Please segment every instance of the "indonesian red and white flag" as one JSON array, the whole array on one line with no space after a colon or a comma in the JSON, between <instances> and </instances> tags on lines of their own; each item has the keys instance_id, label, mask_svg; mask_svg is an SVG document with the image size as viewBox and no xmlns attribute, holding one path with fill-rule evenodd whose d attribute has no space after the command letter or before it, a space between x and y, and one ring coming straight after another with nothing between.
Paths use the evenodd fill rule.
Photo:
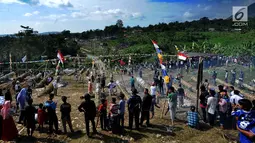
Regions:
<instances>
[{"instance_id":1,"label":"indonesian red and white flag","mask_svg":"<svg viewBox=\"0 0 255 143\"><path fill-rule=\"evenodd\" d=\"M178 55L178 59L182 60L186 60L188 57L183 53L179 52Z\"/></svg>"},{"instance_id":2,"label":"indonesian red and white flag","mask_svg":"<svg viewBox=\"0 0 255 143\"><path fill-rule=\"evenodd\" d=\"M64 58L64 57L60 51L59 49L57 55L57 56L61 63L64 64L65 59Z\"/></svg>"},{"instance_id":3,"label":"indonesian red and white flag","mask_svg":"<svg viewBox=\"0 0 255 143\"><path fill-rule=\"evenodd\" d=\"M155 48L158 49L159 49L159 46L158 46L156 41L152 40L152 42Z\"/></svg>"}]
</instances>

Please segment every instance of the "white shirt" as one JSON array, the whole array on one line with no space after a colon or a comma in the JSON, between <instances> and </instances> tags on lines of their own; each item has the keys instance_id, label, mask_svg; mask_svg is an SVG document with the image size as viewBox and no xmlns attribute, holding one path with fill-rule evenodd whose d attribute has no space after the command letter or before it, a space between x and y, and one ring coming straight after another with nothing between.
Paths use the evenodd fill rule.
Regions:
<instances>
[{"instance_id":1,"label":"white shirt","mask_svg":"<svg viewBox=\"0 0 255 143\"><path fill-rule=\"evenodd\" d=\"M16 92L19 88L19 84L16 84L15 87Z\"/></svg>"},{"instance_id":2,"label":"white shirt","mask_svg":"<svg viewBox=\"0 0 255 143\"><path fill-rule=\"evenodd\" d=\"M151 92L149 93L152 95L156 95L156 86L151 86L150 89Z\"/></svg>"},{"instance_id":3,"label":"white shirt","mask_svg":"<svg viewBox=\"0 0 255 143\"><path fill-rule=\"evenodd\" d=\"M56 89L57 87L57 81L55 80L54 79L53 83L52 83L54 88Z\"/></svg>"},{"instance_id":4,"label":"white shirt","mask_svg":"<svg viewBox=\"0 0 255 143\"><path fill-rule=\"evenodd\" d=\"M213 97L209 97L207 102L208 108L208 113L213 114L214 116L216 108L218 101L217 103L217 98Z\"/></svg>"},{"instance_id":5,"label":"white shirt","mask_svg":"<svg viewBox=\"0 0 255 143\"><path fill-rule=\"evenodd\" d=\"M239 100L244 99L238 95L234 94L230 97L230 103L233 104L238 104L238 102Z\"/></svg>"}]
</instances>

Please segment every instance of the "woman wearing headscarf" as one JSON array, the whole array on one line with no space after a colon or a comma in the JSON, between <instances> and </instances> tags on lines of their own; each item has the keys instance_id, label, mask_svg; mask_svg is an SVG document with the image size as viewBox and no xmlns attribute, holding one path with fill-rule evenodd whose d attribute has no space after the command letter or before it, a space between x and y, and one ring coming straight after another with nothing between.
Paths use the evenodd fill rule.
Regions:
<instances>
[{"instance_id":1,"label":"woman wearing headscarf","mask_svg":"<svg viewBox=\"0 0 255 143\"><path fill-rule=\"evenodd\" d=\"M11 114L15 112L11 109L11 102L9 101L5 101L5 102L2 109L1 110L1 114L3 118L2 125L2 135L1 139L4 141L10 141L17 137L18 133L18 131L15 124Z\"/></svg>"}]
</instances>

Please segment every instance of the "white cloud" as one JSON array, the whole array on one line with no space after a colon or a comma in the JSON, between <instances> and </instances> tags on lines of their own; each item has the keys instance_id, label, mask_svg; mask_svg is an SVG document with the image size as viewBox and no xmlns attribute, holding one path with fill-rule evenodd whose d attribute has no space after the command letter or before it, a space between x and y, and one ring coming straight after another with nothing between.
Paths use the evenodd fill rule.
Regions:
<instances>
[{"instance_id":1,"label":"white cloud","mask_svg":"<svg viewBox=\"0 0 255 143\"><path fill-rule=\"evenodd\" d=\"M25 13L24 15L25 17L29 17L33 15L32 13Z\"/></svg>"},{"instance_id":2,"label":"white cloud","mask_svg":"<svg viewBox=\"0 0 255 143\"><path fill-rule=\"evenodd\" d=\"M202 5L198 4L197 7L200 8L201 6Z\"/></svg>"},{"instance_id":3,"label":"white cloud","mask_svg":"<svg viewBox=\"0 0 255 143\"><path fill-rule=\"evenodd\" d=\"M44 16L40 17L40 19L54 20L64 18L68 16L65 14L59 14L61 15L54 14L50 14L52 15Z\"/></svg>"},{"instance_id":4,"label":"white cloud","mask_svg":"<svg viewBox=\"0 0 255 143\"><path fill-rule=\"evenodd\" d=\"M37 11L35 11L31 13L25 13L24 15L25 17L29 17L35 15L37 15L41 12Z\"/></svg>"},{"instance_id":5,"label":"white cloud","mask_svg":"<svg viewBox=\"0 0 255 143\"><path fill-rule=\"evenodd\" d=\"M73 6L69 0L39 0L39 5L41 5L49 7L56 7L54 8L61 7L73 7Z\"/></svg>"},{"instance_id":6,"label":"white cloud","mask_svg":"<svg viewBox=\"0 0 255 143\"><path fill-rule=\"evenodd\" d=\"M211 6L205 6L204 9L206 11L211 9L213 7Z\"/></svg>"},{"instance_id":7,"label":"white cloud","mask_svg":"<svg viewBox=\"0 0 255 143\"><path fill-rule=\"evenodd\" d=\"M190 18L195 15L193 14L188 11L184 13L183 16L185 18Z\"/></svg>"},{"instance_id":8,"label":"white cloud","mask_svg":"<svg viewBox=\"0 0 255 143\"><path fill-rule=\"evenodd\" d=\"M38 11L34 11L33 14L35 15L37 15L41 12Z\"/></svg>"},{"instance_id":9,"label":"white cloud","mask_svg":"<svg viewBox=\"0 0 255 143\"><path fill-rule=\"evenodd\" d=\"M11 3L16 3L23 4L23 3L17 0L0 0L0 3L10 4Z\"/></svg>"},{"instance_id":10,"label":"white cloud","mask_svg":"<svg viewBox=\"0 0 255 143\"><path fill-rule=\"evenodd\" d=\"M130 12L126 10L122 10L118 8L117 9L113 9L103 10L99 9L95 11L89 12L73 12L71 15L71 17L76 18L80 18L88 20L106 20L119 18L126 19L143 19L144 17L144 15L139 12Z\"/></svg>"},{"instance_id":11,"label":"white cloud","mask_svg":"<svg viewBox=\"0 0 255 143\"><path fill-rule=\"evenodd\" d=\"M87 14L80 12L73 12L71 15L71 17L76 18L83 18L87 16Z\"/></svg>"}]
</instances>

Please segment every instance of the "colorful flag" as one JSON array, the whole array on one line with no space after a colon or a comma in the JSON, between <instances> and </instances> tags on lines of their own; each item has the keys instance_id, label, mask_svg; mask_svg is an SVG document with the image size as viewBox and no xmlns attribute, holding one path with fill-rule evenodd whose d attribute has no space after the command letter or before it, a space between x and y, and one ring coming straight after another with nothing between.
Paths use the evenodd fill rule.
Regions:
<instances>
[{"instance_id":1,"label":"colorful flag","mask_svg":"<svg viewBox=\"0 0 255 143\"><path fill-rule=\"evenodd\" d=\"M26 63L27 58L26 54L22 59L23 64L25 61Z\"/></svg>"},{"instance_id":2,"label":"colorful flag","mask_svg":"<svg viewBox=\"0 0 255 143\"><path fill-rule=\"evenodd\" d=\"M152 39L152 42L154 46L157 53L158 59L159 60L162 71L162 75L164 79L168 77L167 73L166 68L163 64L163 59L162 52L159 48L159 47L156 42L157 41L153 41Z\"/></svg>"},{"instance_id":3,"label":"colorful flag","mask_svg":"<svg viewBox=\"0 0 255 143\"><path fill-rule=\"evenodd\" d=\"M57 56L61 63L64 64L65 59L64 58L64 57L60 51L59 49L57 55Z\"/></svg>"},{"instance_id":4,"label":"colorful flag","mask_svg":"<svg viewBox=\"0 0 255 143\"><path fill-rule=\"evenodd\" d=\"M183 60L185 60L189 57L183 53L179 52L178 55L178 59Z\"/></svg>"}]
</instances>

